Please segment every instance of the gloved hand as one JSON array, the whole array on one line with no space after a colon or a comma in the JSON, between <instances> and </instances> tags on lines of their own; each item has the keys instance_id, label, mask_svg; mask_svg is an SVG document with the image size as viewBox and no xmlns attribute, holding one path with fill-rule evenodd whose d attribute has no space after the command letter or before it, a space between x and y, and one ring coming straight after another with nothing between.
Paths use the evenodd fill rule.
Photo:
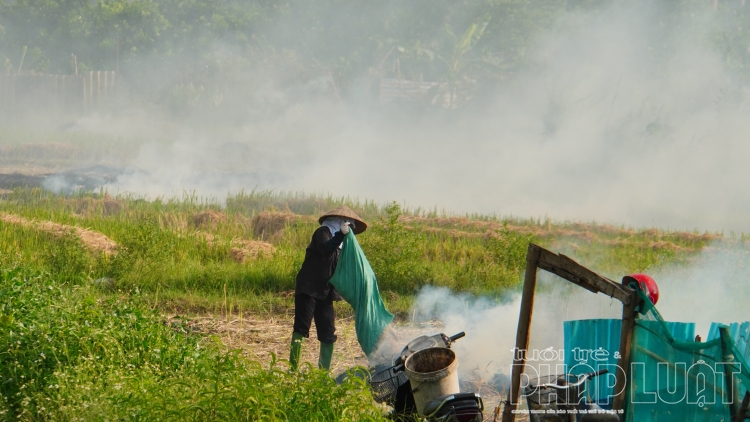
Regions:
<instances>
[{"instance_id":1,"label":"gloved hand","mask_svg":"<svg viewBox=\"0 0 750 422\"><path fill-rule=\"evenodd\" d=\"M349 233L350 229L350 223L348 222L346 222L341 225L340 230L344 235L347 235Z\"/></svg>"}]
</instances>

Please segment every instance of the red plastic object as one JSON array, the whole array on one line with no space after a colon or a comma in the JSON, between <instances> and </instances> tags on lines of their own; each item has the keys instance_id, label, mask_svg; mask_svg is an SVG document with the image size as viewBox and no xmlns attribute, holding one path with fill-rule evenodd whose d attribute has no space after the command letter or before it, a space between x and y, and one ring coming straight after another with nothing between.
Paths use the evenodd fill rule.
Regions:
<instances>
[{"instance_id":1,"label":"red plastic object","mask_svg":"<svg viewBox=\"0 0 750 422\"><path fill-rule=\"evenodd\" d=\"M633 274L623 277L622 282L623 284L628 285L633 282L636 282L641 290L647 295L652 303L655 304L658 302L659 296L659 291L658 286L653 278L646 274L642 274Z\"/></svg>"}]
</instances>

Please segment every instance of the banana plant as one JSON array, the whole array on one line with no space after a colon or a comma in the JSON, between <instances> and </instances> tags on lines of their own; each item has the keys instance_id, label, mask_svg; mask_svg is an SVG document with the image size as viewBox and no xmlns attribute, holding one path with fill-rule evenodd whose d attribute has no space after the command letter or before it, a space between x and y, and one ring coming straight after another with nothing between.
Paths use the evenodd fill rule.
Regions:
<instances>
[{"instance_id":1,"label":"banana plant","mask_svg":"<svg viewBox=\"0 0 750 422\"><path fill-rule=\"evenodd\" d=\"M466 54L473 49L482 36L492 17L487 14L480 21L472 23L464 32L460 38L455 35L447 25L445 30L454 41L454 45L452 53L449 57L444 58L448 67L448 75L450 87L450 97L449 108L455 108L456 102L458 84L459 80L464 79L463 68L466 62Z\"/></svg>"},{"instance_id":2,"label":"banana plant","mask_svg":"<svg viewBox=\"0 0 750 422\"><path fill-rule=\"evenodd\" d=\"M448 102L442 104L447 107L453 109L460 105L458 100L461 82L471 80L467 66L470 61L468 53L474 48L482 37L491 19L491 15L487 14L470 24L459 37L447 24L445 30L448 40L441 48L428 48L424 42L417 42L415 46L411 48L398 47L397 51L404 57L408 57L418 61L420 57L428 62L439 63L444 70L443 87L447 86L447 90L436 87L429 95L434 104L439 97L444 97L448 93Z\"/></svg>"}]
</instances>

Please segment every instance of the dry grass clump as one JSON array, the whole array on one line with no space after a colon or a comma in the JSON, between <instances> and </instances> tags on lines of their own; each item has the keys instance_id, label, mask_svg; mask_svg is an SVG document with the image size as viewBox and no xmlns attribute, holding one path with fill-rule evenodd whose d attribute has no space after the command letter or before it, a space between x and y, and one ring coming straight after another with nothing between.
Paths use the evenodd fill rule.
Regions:
<instances>
[{"instance_id":1,"label":"dry grass clump","mask_svg":"<svg viewBox=\"0 0 750 422\"><path fill-rule=\"evenodd\" d=\"M251 223L254 236L261 239L269 239L279 237L287 225L302 220L302 216L293 213L289 211L279 212L271 212L265 211L258 214L253 218Z\"/></svg>"},{"instance_id":2,"label":"dry grass clump","mask_svg":"<svg viewBox=\"0 0 750 422\"><path fill-rule=\"evenodd\" d=\"M205 228L216 229L219 225L225 223L227 220L227 216L223 213L212 210L208 210L196 214L192 216L190 220L191 226L197 229L201 228Z\"/></svg>"},{"instance_id":3,"label":"dry grass clump","mask_svg":"<svg viewBox=\"0 0 750 422\"><path fill-rule=\"evenodd\" d=\"M273 245L262 241L234 239L231 242L232 247L230 253L234 260L239 263L244 263L250 259L254 260L263 257L271 257L276 249Z\"/></svg>"},{"instance_id":4,"label":"dry grass clump","mask_svg":"<svg viewBox=\"0 0 750 422\"><path fill-rule=\"evenodd\" d=\"M437 218L401 215L398 220L408 229L452 239L481 238L486 240L490 238L496 238L506 231L522 234L529 234L538 239L554 239L558 245L567 244L574 249L581 247L577 243L594 245L599 244L617 247L636 246L656 251L689 252L702 248L707 243L721 238L720 234L705 233L673 232L656 229L638 230L610 225L579 223L532 225L520 225L516 223L494 221L476 220L464 217Z\"/></svg>"},{"instance_id":5,"label":"dry grass clump","mask_svg":"<svg viewBox=\"0 0 750 422\"><path fill-rule=\"evenodd\" d=\"M661 250L680 251L678 252L687 251L692 251L692 248L683 247L675 244L675 243L667 241L648 241L648 247L654 250Z\"/></svg>"},{"instance_id":6,"label":"dry grass clump","mask_svg":"<svg viewBox=\"0 0 750 422\"><path fill-rule=\"evenodd\" d=\"M481 231L498 229L503 227L503 222L491 221L473 220L466 217L448 217L444 218L436 217L425 217L405 215L400 215L397 221L407 224L412 224L427 225L435 228L448 229L468 229Z\"/></svg>"},{"instance_id":7,"label":"dry grass clump","mask_svg":"<svg viewBox=\"0 0 750 422\"><path fill-rule=\"evenodd\" d=\"M276 249L272 244L266 242L260 241L235 238L229 241L230 250L230 254L233 260L238 263L244 263L250 260L255 260L261 258L268 258L272 257ZM218 243L224 241L217 235L201 232L196 232L196 235L204 239L209 247L213 247Z\"/></svg>"},{"instance_id":8,"label":"dry grass clump","mask_svg":"<svg viewBox=\"0 0 750 422\"><path fill-rule=\"evenodd\" d=\"M46 221L39 221L29 220L17 215L9 214L0 214L0 221L10 224L20 225L25 227L29 227L58 236L64 236L71 233L77 236L87 248L95 252L101 252L112 255L116 254L118 244L103 234L92 230Z\"/></svg>"},{"instance_id":9,"label":"dry grass clump","mask_svg":"<svg viewBox=\"0 0 750 422\"><path fill-rule=\"evenodd\" d=\"M188 233L194 231L190 229L189 216L184 213L166 212L159 215L159 222L162 227L169 230L179 233Z\"/></svg>"},{"instance_id":10,"label":"dry grass clump","mask_svg":"<svg viewBox=\"0 0 750 422\"><path fill-rule=\"evenodd\" d=\"M449 238L453 238L455 239L469 237L473 238L486 236L491 232L470 232L454 229L450 229L434 227L428 227L424 227L418 228L422 232L445 236ZM407 225L403 227L410 230L417 230L415 226Z\"/></svg>"},{"instance_id":11,"label":"dry grass clump","mask_svg":"<svg viewBox=\"0 0 750 422\"><path fill-rule=\"evenodd\" d=\"M120 201L112 198L108 193L102 199L96 199L91 197L87 197L65 200L66 206L70 208L74 214L85 216L97 215L110 216L116 215L120 213L125 209L125 205L124 201Z\"/></svg>"}]
</instances>

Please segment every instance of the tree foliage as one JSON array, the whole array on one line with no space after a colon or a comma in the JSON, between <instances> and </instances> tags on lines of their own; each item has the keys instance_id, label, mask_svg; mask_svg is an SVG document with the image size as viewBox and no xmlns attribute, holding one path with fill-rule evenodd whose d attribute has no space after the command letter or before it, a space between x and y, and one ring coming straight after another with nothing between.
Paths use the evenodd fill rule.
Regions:
<instances>
[{"instance_id":1,"label":"tree foliage","mask_svg":"<svg viewBox=\"0 0 750 422\"><path fill-rule=\"evenodd\" d=\"M492 89L528 64L536 36L573 12L599 13L616 3L610 0L389 0L378 2L359 0L215 0L0 0L0 71L18 71L22 58L24 71L69 74L89 70L119 70L133 89L147 100L171 106L175 110L196 105L231 108L240 106L251 94L272 83L286 89L309 90L339 98L367 97L377 91L373 87L382 77L438 82L450 87L443 104L455 108ZM710 41L730 66L746 75L750 41L750 14L740 2L721 1L710 23L690 18L712 6L703 0L657 1L655 23L664 27L663 43L654 47L654 54L669 54L671 25L709 25Z\"/></svg>"}]
</instances>

